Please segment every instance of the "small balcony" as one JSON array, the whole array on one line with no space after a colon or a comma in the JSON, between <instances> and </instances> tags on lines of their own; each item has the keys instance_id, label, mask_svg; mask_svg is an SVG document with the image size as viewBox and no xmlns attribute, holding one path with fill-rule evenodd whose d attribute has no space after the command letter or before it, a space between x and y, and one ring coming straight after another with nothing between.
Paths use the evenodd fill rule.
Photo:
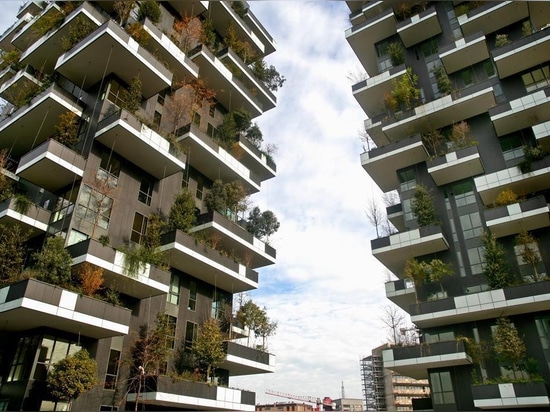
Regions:
<instances>
[{"instance_id":1,"label":"small balcony","mask_svg":"<svg viewBox=\"0 0 550 412\"><path fill-rule=\"evenodd\" d=\"M178 154L169 141L151 129L125 110L121 109L100 121L95 135L95 139L145 171L159 180L185 169L184 154Z\"/></svg>"},{"instance_id":2,"label":"small balcony","mask_svg":"<svg viewBox=\"0 0 550 412\"><path fill-rule=\"evenodd\" d=\"M485 219L487 226L497 238L519 233L523 230L528 231L550 226L550 209L543 195L519 203L488 209L484 211Z\"/></svg>"},{"instance_id":3,"label":"small balcony","mask_svg":"<svg viewBox=\"0 0 550 412\"><path fill-rule=\"evenodd\" d=\"M382 97L387 93L391 93L394 87L392 81L406 74L406 68L404 64L392 68L377 75L364 80L352 86L352 91L355 98L365 113L369 116L374 116L385 110Z\"/></svg>"},{"instance_id":4,"label":"small balcony","mask_svg":"<svg viewBox=\"0 0 550 412\"><path fill-rule=\"evenodd\" d=\"M59 116L69 111L71 111L80 116L82 115L82 109L74 97L58 86L54 84L43 92L34 97L28 104L20 108L0 123L0 141L2 141L2 147L11 147L11 156L15 158L22 156L51 137L56 131L55 127L59 121Z\"/></svg>"},{"instance_id":5,"label":"small balcony","mask_svg":"<svg viewBox=\"0 0 550 412\"><path fill-rule=\"evenodd\" d=\"M130 310L73 292L33 279L28 279L0 289L0 320L3 330L14 331L22 331L42 327L46 327L96 339L100 339L128 334L131 315Z\"/></svg>"},{"instance_id":6,"label":"small balcony","mask_svg":"<svg viewBox=\"0 0 550 412\"><path fill-rule=\"evenodd\" d=\"M239 160L244 166L248 168L251 172L259 177L261 181L267 180L276 176L276 172L277 168L275 163L272 158L252 144L248 139L242 136L238 136L238 146L242 151L242 155Z\"/></svg>"},{"instance_id":7,"label":"small balcony","mask_svg":"<svg viewBox=\"0 0 550 412\"><path fill-rule=\"evenodd\" d=\"M13 77L16 73L16 71L10 66L8 66L1 70L0 71L0 88L3 88L4 84ZM1 67L1 63L0 61L0 65Z\"/></svg>"},{"instance_id":8,"label":"small balcony","mask_svg":"<svg viewBox=\"0 0 550 412\"><path fill-rule=\"evenodd\" d=\"M34 71L31 66L26 66L25 68L19 71L8 80L0 86L0 97L15 106L20 107L26 103L27 99L38 92L42 86L42 82L35 77Z\"/></svg>"},{"instance_id":9,"label":"small balcony","mask_svg":"<svg viewBox=\"0 0 550 412\"><path fill-rule=\"evenodd\" d=\"M448 74L456 72L466 67L471 66L487 59L490 57L489 51L487 47L486 38L482 31L466 37L457 40L453 43L447 46L443 47L439 50L440 58Z\"/></svg>"},{"instance_id":10,"label":"small balcony","mask_svg":"<svg viewBox=\"0 0 550 412\"><path fill-rule=\"evenodd\" d=\"M226 354L224 362L219 365L219 368L228 370L230 376L239 376L256 374L271 373L275 372L275 356L269 353L230 341L224 343Z\"/></svg>"},{"instance_id":11,"label":"small balcony","mask_svg":"<svg viewBox=\"0 0 550 412\"><path fill-rule=\"evenodd\" d=\"M430 7L430 8L404 21L397 23L397 31L405 47L409 48L442 32L442 30L438 20L437 13L434 7Z\"/></svg>"},{"instance_id":12,"label":"small balcony","mask_svg":"<svg viewBox=\"0 0 550 412\"><path fill-rule=\"evenodd\" d=\"M428 379L428 369L469 365L473 363L471 357L466 352L465 346L463 341L455 340L457 341L450 341L427 343L411 346L395 347L382 351L384 367L409 377L416 379Z\"/></svg>"},{"instance_id":13,"label":"small balcony","mask_svg":"<svg viewBox=\"0 0 550 412\"><path fill-rule=\"evenodd\" d=\"M481 409L488 409L509 410L518 409L525 410L529 408L539 408L544 409L549 407L550 401L545 383L541 382L528 382L526 383L511 383L472 385L471 389L475 407Z\"/></svg>"},{"instance_id":14,"label":"small balcony","mask_svg":"<svg viewBox=\"0 0 550 412\"><path fill-rule=\"evenodd\" d=\"M177 140L185 152L189 154L188 158L191 165L211 180L221 179L222 181L227 182L238 180L242 183L248 193L254 193L260 190L261 181L259 177L253 173L233 156L193 124L190 124L183 130Z\"/></svg>"},{"instance_id":15,"label":"small balcony","mask_svg":"<svg viewBox=\"0 0 550 412\"><path fill-rule=\"evenodd\" d=\"M207 84L209 88L216 90L216 99L226 108L231 111L237 108L243 108L249 112L253 118L274 107L273 102L264 106L262 100L256 96L223 64L221 60L212 53L206 46L202 45L191 51L189 55L193 62L199 66L201 75L207 80Z\"/></svg>"},{"instance_id":16,"label":"small balcony","mask_svg":"<svg viewBox=\"0 0 550 412\"><path fill-rule=\"evenodd\" d=\"M4 31L0 38L0 49L4 51L4 52L8 52L15 49L15 47L12 43L13 37L29 22L33 19L33 15L30 13L26 13L19 17L18 19L14 24Z\"/></svg>"},{"instance_id":17,"label":"small balcony","mask_svg":"<svg viewBox=\"0 0 550 412\"><path fill-rule=\"evenodd\" d=\"M390 300L395 304L404 310L408 310L409 306L416 303L416 294L414 282L410 279L401 279L394 281L386 282L385 284L386 298Z\"/></svg>"},{"instance_id":18,"label":"small balcony","mask_svg":"<svg viewBox=\"0 0 550 412\"><path fill-rule=\"evenodd\" d=\"M361 154L361 164L364 169L380 188L384 192L395 190L399 187L399 183L397 175L397 170L423 162L427 161L429 157L428 153L422 141L420 133L415 135L388 145L370 150Z\"/></svg>"},{"instance_id":19,"label":"small balcony","mask_svg":"<svg viewBox=\"0 0 550 412\"><path fill-rule=\"evenodd\" d=\"M85 2L66 16L59 28L52 30L28 47L21 57L21 63L30 65L36 68L40 68L43 73L52 74L58 57L71 45L67 44L72 32L77 25L88 25L94 29L102 25L109 18L100 13L90 2Z\"/></svg>"},{"instance_id":20,"label":"small balcony","mask_svg":"<svg viewBox=\"0 0 550 412\"><path fill-rule=\"evenodd\" d=\"M147 99L172 85L172 73L149 52L140 45L114 21L109 20L70 50L58 58L55 68L60 74L86 90L101 81L106 73L114 73L124 82L131 84L132 78L138 76L142 83L142 94Z\"/></svg>"},{"instance_id":21,"label":"small balcony","mask_svg":"<svg viewBox=\"0 0 550 412\"><path fill-rule=\"evenodd\" d=\"M514 166L489 174L484 175L474 178L476 189L482 200L485 205L492 205L501 191L505 189L510 189L521 197L533 193L550 188L550 155L541 160L535 161L531 164L531 171L523 173L518 166Z\"/></svg>"},{"instance_id":22,"label":"small balcony","mask_svg":"<svg viewBox=\"0 0 550 412\"><path fill-rule=\"evenodd\" d=\"M394 141L399 140L401 136L411 134L411 130L415 133L423 133L455 123L487 112L490 108L494 107L496 103L492 84L495 80L491 80L474 85L462 90L453 95L448 95L419 106L409 112L400 114L389 120L382 120L382 131L387 137L389 141Z\"/></svg>"},{"instance_id":23,"label":"small balcony","mask_svg":"<svg viewBox=\"0 0 550 412\"><path fill-rule=\"evenodd\" d=\"M199 216L197 220L196 226L191 229L189 233L198 233L205 234L208 238L219 239L219 247L223 250L230 251L235 254L239 261L246 262L247 266L252 268L256 268L270 265L275 263L276 253L275 249L257 238L236 223L223 216L217 212L213 211Z\"/></svg>"},{"instance_id":24,"label":"small balcony","mask_svg":"<svg viewBox=\"0 0 550 412\"><path fill-rule=\"evenodd\" d=\"M547 122L540 123L536 125L532 126L533 133L538 145L539 145L548 151L550 151L550 121L545 121Z\"/></svg>"},{"instance_id":25,"label":"small balcony","mask_svg":"<svg viewBox=\"0 0 550 412\"><path fill-rule=\"evenodd\" d=\"M28 239L47 233L49 223L51 215L50 211L33 203L25 212L18 207L17 198L9 198L0 203L0 224L7 227L17 225L22 229L22 233L26 234Z\"/></svg>"},{"instance_id":26,"label":"small balcony","mask_svg":"<svg viewBox=\"0 0 550 412\"><path fill-rule=\"evenodd\" d=\"M264 46L264 55L268 55L276 51L276 47L275 42L273 38L261 23L252 12L248 7L246 13L243 20L248 27L260 40Z\"/></svg>"},{"instance_id":27,"label":"small balcony","mask_svg":"<svg viewBox=\"0 0 550 412\"><path fill-rule=\"evenodd\" d=\"M418 328L427 328L497 318L504 313L510 316L547 310L550 303L550 281L539 281L541 282L530 283L498 289L418 303L410 306L407 312L411 314L411 320Z\"/></svg>"},{"instance_id":28,"label":"small balcony","mask_svg":"<svg viewBox=\"0 0 550 412\"><path fill-rule=\"evenodd\" d=\"M477 32L483 31L485 35L495 32L511 24L522 20L529 16L529 7L527 2L519 1L491 1L464 14L457 17L460 26L464 35L468 36Z\"/></svg>"},{"instance_id":29,"label":"small balcony","mask_svg":"<svg viewBox=\"0 0 550 412\"><path fill-rule=\"evenodd\" d=\"M387 217L391 224L400 232L405 232L406 230L405 222L405 218L402 205L401 203L393 205L387 207L386 210Z\"/></svg>"},{"instance_id":30,"label":"small balcony","mask_svg":"<svg viewBox=\"0 0 550 412\"><path fill-rule=\"evenodd\" d=\"M504 135L526 128L532 127L535 123L550 121L550 86L544 89L535 91L520 98L502 104L488 111L498 136Z\"/></svg>"},{"instance_id":31,"label":"small balcony","mask_svg":"<svg viewBox=\"0 0 550 412\"><path fill-rule=\"evenodd\" d=\"M207 11L209 1L206 0L192 1L170 0L166 2L181 16L197 16Z\"/></svg>"},{"instance_id":32,"label":"small balcony","mask_svg":"<svg viewBox=\"0 0 550 412\"><path fill-rule=\"evenodd\" d=\"M49 139L28 153L21 157L16 173L19 176L33 183L50 191L54 192L82 178L86 162L84 157L53 139ZM55 175L55 179L51 178Z\"/></svg>"},{"instance_id":33,"label":"small balcony","mask_svg":"<svg viewBox=\"0 0 550 412\"><path fill-rule=\"evenodd\" d=\"M255 411L256 396L254 392L247 391L219 386L213 386L200 382L184 381L176 381L169 377L162 376L157 378L148 378L140 395L140 403L146 404L154 409L199 410L213 410L226 411L230 410L239 411ZM136 397L136 393L132 392L127 395L127 402L135 403Z\"/></svg>"},{"instance_id":34,"label":"small balcony","mask_svg":"<svg viewBox=\"0 0 550 412\"><path fill-rule=\"evenodd\" d=\"M427 226L401 233L394 234L389 236L377 239L371 240L371 247L372 253L375 257L398 277L402 277L406 260L410 257L417 257L442 251L449 249L449 244L444 235L441 226L437 225Z\"/></svg>"},{"instance_id":35,"label":"small balcony","mask_svg":"<svg viewBox=\"0 0 550 412\"><path fill-rule=\"evenodd\" d=\"M199 242L188 234L180 231L173 231L163 235L161 242L161 248L165 253L169 261L169 265L209 284L214 285L218 288L233 293L238 293L258 288L258 273L251 269L222 254L217 250Z\"/></svg>"},{"instance_id":36,"label":"small balcony","mask_svg":"<svg viewBox=\"0 0 550 412\"><path fill-rule=\"evenodd\" d=\"M50 3L41 13L33 17L17 34L13 36L11 43L20 50L24 51L31 45L50 30L49 25L56 20L62 20L64 15L64 14L59 5L55 3Z\"/></svg>"},{"instance_id":37,"label":"small balcony","mask_svg":"<svg viewBox=\"0 0 550 412\"><path fill-rule=\"evenodd\" d=\"M166 62L174 76L173 81L176 86L192 78L198 78L198 73L199 69L196 64L192 62L180 48L173 43L169 36L165 34L147 18L146 18L143 24L143 28L149 35L146 44L143 46L150 52L158 56L159 60Z\"/></svg>"},{"instance_id":38,"label":"small balcony","mask_svg":"<svg viewBox=\"0 0 550 412\"><path fill-rule=\"evenodd\" d=\"M375 76L379 73L377 52L375 48L376 43L389 37L396 33L396 19L393 11L391 8L370 18L366 21L347 29L345 33L346 38L352 49L355 53L361 64L371 77Z\"/></svg>"},{"instance_id":39,"label":"small balcony","mask_svg":"<svg viewBox=\"0 0 550 412\"><path fill-rule=\"evenodd\" d=\"M146 263L145 268L140 268L139 273L133 274L128 273L124 261L124 253L116 250L108 246L102 246L99 242L91 239L66 247L73 259L73 267L76 268L86 262L103 269L104 282L105 286L110 287L121 293L140 299L151 297L168 293L170 278L170 273L150 265Z\"/></svg>"},{"instance_id":40,"label":"small balcony","mask_svg":"<svg viewBox=\"0 0 550 412\"><path fill-rule=\"evenodd\" d=\"M432 177L437 185L441 186L469 177L475 176L484 173L484 168L478 150L477 146L470 146L447 154L432 160L428 162L428 172Z\"/></svg>"}]
</instances>

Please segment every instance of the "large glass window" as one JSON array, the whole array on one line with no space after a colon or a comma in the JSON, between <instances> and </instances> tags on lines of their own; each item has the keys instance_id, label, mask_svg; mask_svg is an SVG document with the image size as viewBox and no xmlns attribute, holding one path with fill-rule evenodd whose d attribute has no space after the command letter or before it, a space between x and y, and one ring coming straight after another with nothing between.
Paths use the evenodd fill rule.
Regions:
<instances>
[{"instance_id":1,"label":"large glass window","mask_svg":"<svg viewBox=\"0 0 550 412\"><path fill-rule=\"evenodd\" d=\"M226 309L231 301L231 295L225 292L215 289L212 304L212 318L220 320L225 320L226 313Z\"/></svg>"},{"instance_id":2,"label":"large glass window","mask_svg":"<svg viewBox=\"0 0 550 412\"><path fill-rule=\"evenodd\" d=\"M426 41L420 46L423 54L425 58L426 58L432 55L437 54L438 50L438 43L436 39L437 38L430 38L430 39Z\"/></svg>"},{"instance_id":3,"label":"large glass window","mask_svg":"<svg viewBox=\"0 0 550 412\"><path fill-rule=\"evenodd\" d=\"M401 192L414 189L416 186L416 181L415 172L414 168L405 168L407 169L402 169L397 172L400 185L399 191Z\"/></svg>"},{"instance_id":4,"label":"large glass window","mask_svg":"<svg viewBox=\"0 0 550 412\"><path fill-rule=\"evenodd\" d=\"M474 247L476 248L471 248L467 251L471 269L472 275L479 274L483 273L484 257L484 247Z\"/></svg>"},{"instance_id":5,"label":"large glass window","mask_svg":"<svg viewBox=\"0 0 550 412\"><path fill-rule=\"evenodd\" d=\"M177 322L177 318L173 316L167 315L167 326L168 332L166 336L166 347L169 349L174 349L175 345L176 331Z\"/></svg>"},{"instance_id":6,"label":"large glass window","mask_svg":"<svg viewBox=\"0 0 550 412\"><path fill-rule=\"evenodd\" d=\"M145 204L150 207L152 196L154 183L151 179L145 176L144 175L141 179L140 190L139 189L138 199L140 202Z\"/></svg>"},{"instance_id":7,"label":"large glass window","mask_svg":"<svg viewBox=\"0 0 550 412\"><path fill-rule=\"evenodd\" d=\"M474 213L465 214L460 216L460 222L462 229L464 239L468 239L477 237L481 235L483 231L481 217L479 212L472 212Z\"/></svg>"},{"instance_id":8,"label":"large glass window","mask_svg":"<svg viewBox=\"0 0 550 412\"><path fill-rule=\"evenodd\" d=\"M116 389L116 385L117 381L119 368L121 352L117 350L111 349L110 352L105 379L104 388L107 389L112 390Z\"/></svg>"},{"instance_id":9,"label":"large glass window","mask_svg":"<svg viewBox=\"0 0 550 412\"><path fill-rule=\"evenodd\" d=\"M181 279L179 275L176 273L172 273L171 278L169 292L167 295L167 301L170 303L177 305L179 304L180 294Z\"/></svg>"},{"instance_id":10,"label":"large glass window","mask_svg":"<svg viewBox=\"0 0 550 412\"><path fill-rule=\"evenodd\" d=\"M146 233L147 224L148 220L145 216L137 212L135 212L134 220L132 228L131 239L134 243L141 244Z\"/></svg>"},{"instance_id":11,"label":"large glass window","mask_svg":"<svg viewBox=\"0 0 550 412\"><path fill-rule=\"evenodd\" d=\"M30 372L28 370L28 363L33 355L33 338L29 337L25 337L19 339L18 345L15 353L7 380L9 382L23 380L27 379Z\"/></svg>"},{"instance_id":12,"label":"large glass window","mask_svg":"<svg viewBox=\"0 0 550 412\"><path fill-rule=\"evenodd\" d=\"M433 403L437 405L442 404L454 404L455 400L450 372L431 372L430 375L431 390Z\"/></svg>"},{"instance_id":13,"label":"large glass window","mask_svg":"<svg viewBox=\"0 0 550 412\"><path fill-rule=\"evenodd\" d=\"M535 319L536 326L543 351L548 366L550 369L550 316L546 316L539 318Z\"/></svg>"},{"instance_id":14,"label":"large glass window","mask_svg":"<svg viewBox=\"0 0 550 412\"><path fill-rule=\"evenodd\" d=\"M464 181L453 184L445 190L445 197L454 196L454 200L457 207L461 207L470 204L476 203L476 197L475 199L473 180L466 180Z\"/></svg>"},{"instance_id":15,"label":"large glass window","mask_svg":"<svg viewBox=\"0 0 550 412\"><path fill-rule=\"evenodd\" d=\"M75 343L67 340L61 339L51 336L44 336L38 348L38 356L33 377L33 379L40 380L45 380L51 366L62 359L79 351L81 347Z\"/></svg>"},{"instance_id":16,"label":"large glass window","mask_svg":"<svg viewBox=\"0 0 550 412\"><path fill-rule=\"evenodd\" d=\"M95 226L105 229L108 229L113 201L114 200L105 194L86 185L84 185L80 195L76 212L78 217L83 219L91 223Z\"/></svg>"},{"instance_id":17,"label":"large glass window","mask_svg":"<svg viewBox=\"0 0 550 412\"><path fill-rule=\"evenodd\" d=\"M121 165L119 160L113 156L113 153L105 151L101 153L101 159L100 168L102 169L111 175L117 177L120 175Z\"/></svg>"},{"instance_id":18,"label":"large glass window","mask_svg":"<svg viewBox=\"0 0 550 412\"><path fill-rule=\"evenodd\" d=\"M500 144L504 158L506 161L514 159L523 156L524 152L522 143L521 139L519 135L514 134L512 135L504 136L499 139Z\"/></svg>"},{"instance_id":19,"label":"large glass window","mask_svg":"<svg viewBox=\"0 0 550 412\"><path fill-rule=\"evenodd\" d=\"M185 342L184 347L186 351L190 351L192 349L194 341L195 341L198 335L198 324L193 322L187 321L186 325L185 338Z\"/></svg>"},{"instance_id":20,"label":"large glass window","mask_svg":"<svg viewBox=\"0 0 550 412\"><path fill-rule=\"evenodd\" d=\"M444 330L424 332L424 339L426 343L434 343L439 342L450 341L455 340L455 335L453 330L446 329Z\"/></svg>"}]
</instances>

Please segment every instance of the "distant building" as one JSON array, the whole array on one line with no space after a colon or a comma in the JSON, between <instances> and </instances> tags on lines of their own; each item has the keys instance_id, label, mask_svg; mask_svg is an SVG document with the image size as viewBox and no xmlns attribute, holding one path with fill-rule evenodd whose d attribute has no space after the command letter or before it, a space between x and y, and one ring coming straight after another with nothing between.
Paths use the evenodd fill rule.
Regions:
<instances>
[{"instance_id":1,"label":"distant building","mask_svg":"<svg viewBox=\"0 0 550 412\"><path fill-rule=\"evenodd\" d=\"M338 399L334 399L333 402L336 411L363 411L364 409L363 403L363 399L359 398L342 398Z\"/></svg>"},{"instance_id":2,"label":"distant building","mask_svg":"<svg viewBox=\"0 0 550 412\"><path fill-rule=\"evenodd\" d=\"M256 411L313 411L316 407L310 404L293 402L276 402L272 404L256 405Z\"/></svg>"},{"instance_id":3,"label":"distant building","mask_svg":"<svg viewBox=\"0 0 550 412\"><path fill-rule=\"evenodd\" d=\"M382 356L382 351L389 348L390 344L385 344L372 350L372 355L361 359L361 367L362 385L366 410L389 411L413 411L412 398L421 398L429 396L430 391L428 380L416 380L392 371L384 367Z\"/></svg>"}]
</instances>

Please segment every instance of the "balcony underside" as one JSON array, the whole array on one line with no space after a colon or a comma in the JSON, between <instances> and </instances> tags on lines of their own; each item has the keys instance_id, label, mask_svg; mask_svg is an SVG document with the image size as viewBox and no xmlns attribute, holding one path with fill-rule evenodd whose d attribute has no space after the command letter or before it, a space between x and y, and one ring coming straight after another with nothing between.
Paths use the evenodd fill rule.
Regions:
<instances>
[{"instance_id":1,"label":"balcony underside","mask_svg":"<svg viewBox=\"0 0 550 412\"><path fill-rule=\"evenodd\" d=\"M5 227L10 227L17 226L21 228L22 233L26 234L26 238L32 238L47 232L51 214L48 210L32 205L26 213L21 213L17 211L16 200L12 198L0 203L0 224Z\"/></svg>"},{"instance_id":2,"label":"balcony underside","mask_svg":"<svg viewBox=\"0 0 550 412\"><path fill-rule=\"evenodd\" d=\"M526 2L520 1L505 1L501 2L495 2L495 5L482 12L471 14L471 18L466 14L457 17L464 36L468 36L477 32L483 31L485 35L492 33L513 23L525 19L529 14L529 7Z\"/></svg>"},{"instance_id":3,"label":"balcony underside","mask_svg":"<svg viewBox=\"0 0 550 412\"><path fill-rule=\"evenodd\" d=\"M550 121L540 123L532 127L532 130L538 145L539 145L549 152L550 152Z\"/></svg>"},{"instance_id":4,"label":"balcony underside","mask_svg":"<svg viewBox=\"0 0 550 412\"><path fill-rule=\"evenodd\" d=\"M406 376L416 379L428 379L428 369L437 368L447 368L472 364L472 361L469 355L464 352L460 352L458 353L454 353L442 355L425 356L416 358L401 360L392 360L394 361L384 359L384 367L400 374ZM430 345L426 345L428 349Z\"/></svg>"},{"instance_id":5,"label":"balcony underside","mask_svg":"<svg viewBox=\"0 0 550 412\"><path fill-rule=\"evenodd\" d=\"M34 77L29 73L25 71L20 71L14 76L0 87L0 97L15 106L22 106L22 102L24 102L28 96L30 96L40 90L42 84Z\"/></svg>"},{"instance_id":6,"label":"balcony underside","mask_svg":"<svg viewBox=\"0 0 550 412\"><path fill-rule=\"evenodd\" d=\"M270 179L276 176L276 165L265 153L261 152L244 138L240 138L238 143L242 156L239 160L241 163L253 173L258 176L261 181Z\"/></svg>"},{"instance_id":7,"label":"balcony underside","mask_svg":"<svg viewBox=\"0 0 550 412\"><path fill-rule=\"evenodd\" d=\"M386 298L390 300L395 304L404 310L407 311L410 306L416 302L416 296L414 284L401 288L397 288L396 285L403 282L403 280L397 280L399 281L388 282L385 284L386 294Z\"/></svg>"},{"instance_id":8,"label":"balcony underside","mask_svg":"<svg viewBox=\"0 0 550 412\"><path fill-rule=\"evenodd\" d=\"M364 81L364 86L354 91L353 94L355 98L365 113L370 116L380 113L384 108L383 96L387 93L391 93L394 87L391 79L397 79L406 73L406 69L405 66L400 66L394 70L391 69L373 77L369 78Z\"/></svg>"},{"instance_id":9,"label":"balcony underside","mask_svg":"<svg viewBox=\"0 0 550 412\"><path fill-rule=\"evenodd\" d=\"M497 219L491 220L486 222L488 228L494 236L498 238L514 234L518 234L522 231L529 231L550 226L550 209L547 204L546 206L527 212L521 212Z\"/></svg>"},{"instance_id":10,"label":"balcony underside","mask_svg":"<svg viewBox=\"0 0 550 412\"><path fill-rule=\"evenodd\" d=\"M457 40L455 43L455 47L449 51L441 53L440 57L447 73L450 74L469 66L473 66L473 65L489 58L490 57L485 36L481 35L481 36L467 42L463 39Z\"/></svg>"},{"instance_id":11,"label":"balcony underside","mask_svg":"<svg viewBox=\"0 0 550 412\"><path fill-rule=\"evenodd\" d=\"M550 56L550 30L545 30L541 33L545 35L522 46L514 47L506 53L494 57L494 61L496 65L500 79L505 78L514 74L519 73L532 67L535 67L548 61L547 56Z\"/></svg>"},{"instance_id":12,"label":"balcony underside","mask_svg":"<svg viewBox=\"0 0 550 412\"><path fill-rule=\"evenodd\" d=\"M63 18L63 13L61 10L60 6L54 3L50 3L41 14L36 16L33 20L26 25L13 37L12 44L20 50L24 51L33 43L43 35L40 28L41 25L46 26L48 22L52 22L59 18Z\"/></svg>"},{"instance_id":13,"label":"balcony underside","mask_svg":"<svg viewBox=\"0 0 550 412\"><path fill-rule=\"evenodd\" d=\"M33 17L33 15L29 13L26 13L18 19L13 25L4 32L0 38L0 49L6 52L13 50L16 48L12 43L13 38Z\"/></svg>"},{"instance_id":14,"label":"balcony underside","mask_svg":"<svg viewBox=\"0 0 550 412\"><path fill-rule=\"evenodd\" d=\"M98 83L108 74L113 73L126 83L131 85L133 77L139 77L142 83L142 93L145 98L149 98L170 86L172 81L172 74L154 57L134 40L113 21L106 23L68 52L58 58L55 70L85 90Z\"/></svg>"},{"instance_id":15,"label":"balcony underside","mask_svg":"<svg viewBox=\"0 0 550 412\"><path fill-rule=\"evenodd\" d=\"M166 1L171 6L178 12L181 17L190 16L195 16L199 15L207 10L208 5L208 1L190 0L185 1L177 0Z\"/></svg>"},{"instance_id":16,"label":"balcony underside","mask_svg":"<svg viewBox=\"0 0 550 412\"><path fill-rule=\"evenodd\" d=\"M219 368L228 370L230 376L240 376L275 372L275 366L273 360L273 356L267 353L238 344L234 342L228 342L228 350L225 359L222 364L219 365ZM241 349L243 353L239 353Z\"/></svg>"},{"instance_id":17,"label":"balcony underside","mask_svg":"<svg viewBox=\"0 0 550 412\"><path fill-rule=\"evenodd\" d=\"M398 28L397 31L405 47L408 48L421 42L437 35L442 31L441 27L439 23L437 14L435 10L434 10L426 15L420 16L421 15L413 16L414 20L404 26Z\"/></svg>"},{"instance_id":18,"label":"balcony underside","mask_svg":"<svg viewBox=\"0 0 550 412\"><path fill-rule=\"evenodd\" d=\"M550 120L550 87L548 87L507 103L503 108L498 107L491 111L491 120L498 136L502 136L522 129L531 127L536 124Z\"/></svg>"},{"instance_id":19,"label":"balcony underside","mask_svg":"<svg viewBox=\"0 0 550 412\"><path fill-rule=\"evenodd\" d=\"M465 157L459 158L456 157L457 151L446 155L446 162L440 165L428 168L428 172L432 177L434 181L438 186L442 186L446 184L484 173L484 170L482 162L478 152L476 150L476 153Z\"/></svg>"}]
</instances>

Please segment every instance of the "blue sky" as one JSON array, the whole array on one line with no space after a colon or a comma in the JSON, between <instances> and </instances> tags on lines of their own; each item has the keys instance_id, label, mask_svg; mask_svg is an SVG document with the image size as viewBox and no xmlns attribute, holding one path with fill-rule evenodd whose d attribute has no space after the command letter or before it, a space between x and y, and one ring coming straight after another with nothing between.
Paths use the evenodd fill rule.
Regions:
<instances>
[{"instance_id":1,"label":"blue sky","mask_svg":"<svg viewBox=\"0 0 550 412\"><path fill-rule=\"evenodd\" d=\"M280 230L270 239L277 252L277 264L260 270L260 288L249 295L259 306L265 306L271 319L278 322L277 334L269 339L269 350L276 355L276 372L272 374L233 378L232 386L257 391L257 402L268 403L285 400L264 393L266 389L306 396L340 398L342 381L347 397L362 398L359 359L387 340L388 333L382 321L383 307L389 304L385 297L384 283L388 278L386 271L370 254L370 241L376 234L366 218L365 210L370 198L380 193L361 167L359 157L363 150L359 135L365 116L352 96L349 76L360 71L358 62L345 39L349 10L344 1L265 1L250 1L252 10L276 40L277 52L266 58L287 80L277 94L278 106L258 119L265 141L279 146L275 157L279 176L262 184L262 192L251 200L262 208L274 211L281 223ZM0 17L0 32L12 24L21 1L3 1Z\"/></svg>"}]
</instances>

